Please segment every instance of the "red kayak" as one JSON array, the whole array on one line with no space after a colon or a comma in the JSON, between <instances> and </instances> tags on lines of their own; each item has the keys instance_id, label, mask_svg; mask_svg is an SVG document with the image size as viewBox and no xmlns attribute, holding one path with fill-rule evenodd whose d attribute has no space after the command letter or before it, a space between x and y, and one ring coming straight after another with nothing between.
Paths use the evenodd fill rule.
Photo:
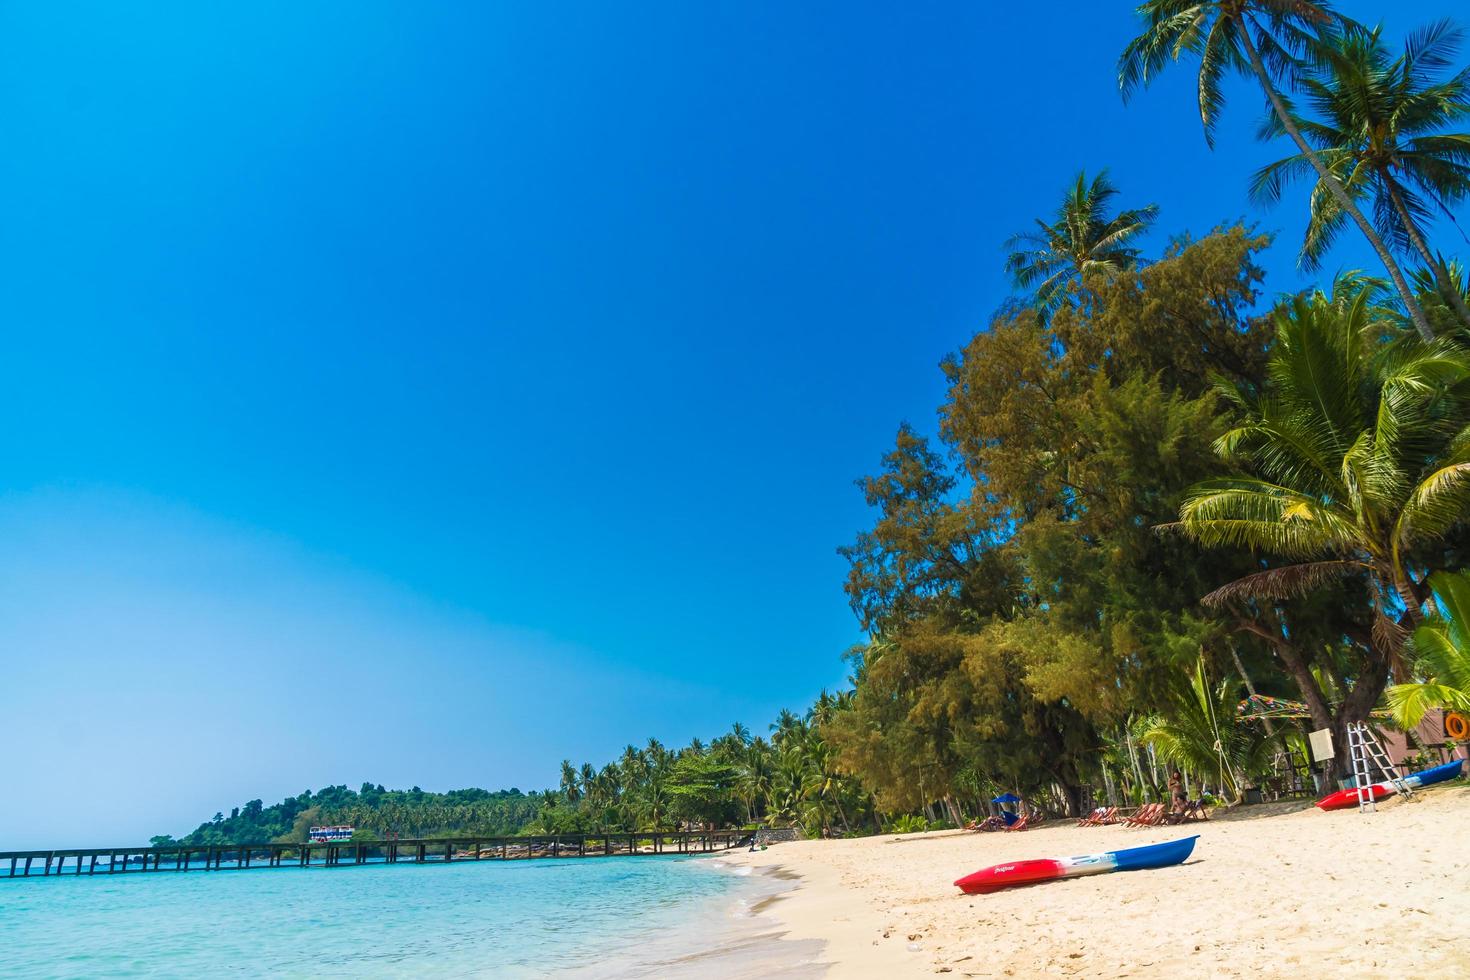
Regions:
<instances>
[{"instance_id":1,"label":"red kayak","mask_svg":"<svg viewBox=\"0 0 1470 980\"><path fill-rule=\"evenodd\" d=\"M1360 794L1374 802L1380 801L1399 792L1398 784L1393 781L1383 781L1361 788L1352 788L1337 791L1317 801L1316 806L1323 810L1345 809L1358 806ZM1459 775L1462 765L1461 759L1412 774L1403 778L1402 783L1412 790L1452 779Z\"/></svg>"},{"instance_id":2,"label":"red kayak","mask_svg":"<svg viewBox=\"0 0 1470 980\"><path fill-rule=\"evenodd\" d=\"M1066 858L1026 860L993 866L958 879L954 884L967 894L980 894L992 892L1005 888L1060 878L1109 872L1158 868L1180 864L1188 858L1198 836L1158 844Z\"/></svg>"}]
</instances>

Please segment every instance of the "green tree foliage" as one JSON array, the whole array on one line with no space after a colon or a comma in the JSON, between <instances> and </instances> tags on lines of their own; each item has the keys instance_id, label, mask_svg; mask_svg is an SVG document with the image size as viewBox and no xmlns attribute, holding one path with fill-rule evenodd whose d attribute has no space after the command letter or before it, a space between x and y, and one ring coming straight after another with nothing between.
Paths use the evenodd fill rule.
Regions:
<instances>
[{"instance_id":1,"label":"green tree foliage","mask_svg":"<svg viewBox=\"0 0 1470 980\"><path fill-rule=\"evenodd\" d=\"M1089 182L1085 172L1078 174L1052 221L1036 219L1036 229L1016 235L1006 243L1007 259L1006 268L1017 288L1032 293L1037 308L1048 311L1055 309L1073 288L1096 276L1111 278L1135 265L1139 256L1133 242L1147 231L1158 213L1156 204L1111 214L1111 206L1118 193L1104 170Z\"/></svg>"},{"instance_id":2,"label":"green tree foliage","mask_svg":"<svg viewBox=\"0 0 1470 980\"><path fill-rule=\"evenodd\" d=\"M1397 684L1387 689L1387 700L1398 724L1410 729L1417 726L1430 709L1443 707L1470 712L1470 572L1449 573L1441 571L1430 576L1428 583L1438 601L1439 615L1428 618L1416 628L1411 638L1410 649L1415 674L1423 680Z\"/></svg>"},{"instance_id":3,"label":"green tree foliage","mask_svg":"<svg viewBox=\"0 0 1470 980\"><path fill-rule=\"evenodd\" d=\"M1448 303L1464 325L1470 325L1470 312L1443 259L1428 246L1426 224L1470 194L1470 133L1446 131L1449 126L1463 125L1470 112L1470 68L1438 81L1434 77L1450 64L1463 34L1449 22L1439 22L1413 34L1396 59L1382 40L1380 29L1349 28L1338 44L1322 48L1319 61L1303 78L1304 97L1312 117L1293 115L1297 126L1333 178L1357 200L1370 207L1379 236L1397 252L1415 254L1423 261L1439 299ZM1310 197L1311 215L1302 249L1303 266L1315 269L1348 217L1319 176ZM1265 200L1278 201L1290 180L1315 174L1311 163L1300 153L1262 168L1252 187ZM1262 133L1268 139L1284 132L1279 119L1271 116Z\"/></svg>"},{"instance_id":4,"label":"green tree foliage","mask_svg":"<svg viewBox=\"0 0 1470 980\"><path fill-rule=\"evenodd\" d=\"M1400 648L1404 632L1421 622L1429 571L1455 561L1454 546L1470 510L1470 355L1448 339L1426 344L1410 336L1385 344L1386 326L1375 318L1370 291L1349 283L1335 293L1296 298L1277 313L1277 337L1262 384L1251 389L1229 389L1239 421L1216 442L1221 457L1240 469L1237 475L1204 480L1191 488L1180 509L1178 526L1190 538L1209 547L1248 548L1273 562L1212 592L1207 601L1215 606L1238 604L1269 625L1258 631L1276 642L1318 724L1341 731L1347 722L1363 720L1378 701L1392 669L1404 677ZM1327 660L1343 698L1340 710L1332 710L1290 629L1281 627L1276 604L1311 594L1321 596L1336 587L1339 604L1331 617L1347 666Z\"/></svg>"},{"instance_id":5,"label":"green tree foliage","mask_svg":"<svg viewBox=\"0 0 1470 980\"><path fill-rule=\"evenodd\" d=\"M1213 145L1214 127L1225 102L1222 85L1227 74L1249 74L1261 86L1280 128L1296 146L1303 162L1316 172L1322 187L1346 216L1353 221L1377 253L1421 336L1428 341L1433 335L1427 319L1394 255L1357 203L1303 135L1280 87L1299 81L1305 61L1321 58L1339 44L1344 31L1356 26L1320 0L1146 0L1136 8L1144 31L1127 45L1118 62L1118 83L1125 98L1157 77L1166 65L1187 56L1199 58L1197 84L1199 113L1208 141Z\"/></svg>"},{"instance_id":6,"label":"green tree foliage","mask_svg":"<svg viewBox=\"0 0 1470 980\"><path fill-rule=\"evenodd\" d=\"M1236 708L1239 698L1240 680L1227 675L1214 685L1210 684L1202 658L1186 681L1180 677L1173 693L1164 703L1165 711L1147 721L1140 740L1156 749L1158 758L1165 763L1195 773L1208 775L1227 795L1238 799L1248 779L1266 770L1275 747L1260 727L1237 717Z\"/></svg>"},{"instance_id":7,"label":"green tree foliage","mask_svg":"<svg viewBox=\"0 0 1470 980\"><path fill-rule=\"evenodd\" d=\"M487 836L513 834L533 819L539 804L536 794L526 795L517 790L491 792L478 788L430 794L416 787L409 791L390 791L366 782L357 792L345 786L329 786L313 794L310 790L267 807L259 800L248 801L233 816L205 823L177 842L199 846L304 841L311 825L350 824L376 837L413 837L477 833Z\"/></svg>"},{"instance_id":8,"label":"green tree foliage","mask_svg":"<svg viewBox=\"0 0 1470 980\"><path fill-rule=\"evenodd\" d=\"M1274 325L1253 314L1261 274L1253 258L1269 239L1233 227L1173 246L1159 262L1087 280L1088 303L1061 304L1048 320L1028 311L1001 317L944 366L952 387L941 411L941 434L957 466L904 426L880 473L859 482L877 518L849 549L849 597L860 620L876 639L862 651L852 712L833 721L830 732L841 765L872 789L884 809L917 809L936 802L953 813L956 793L975 804L993 787L1053 796L1060 807L1077 808L1083 784L1095 776L1106 733L1168 694L1166 678L1223 629L1198 603L1222 568L1250 569L1248 554L1205 562L1193 542L1157 535L1152 525L1174 518L1187 486L1217 471L1212 442L1227 428L1229 407L1212 388L1215 376L1246 384L1263 370Z\"/></svg>"}]
</instances>

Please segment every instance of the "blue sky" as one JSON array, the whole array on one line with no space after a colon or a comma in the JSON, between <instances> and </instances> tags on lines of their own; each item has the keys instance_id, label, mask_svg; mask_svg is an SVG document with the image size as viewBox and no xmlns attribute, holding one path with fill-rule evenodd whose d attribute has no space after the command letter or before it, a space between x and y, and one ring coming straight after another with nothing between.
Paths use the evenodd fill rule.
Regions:
<instances>
[{"instance_id":1,"label":"blue sky","mask_svg":"<svg viewBox=\"0 0 1470 980\"><path fill-rule=\"evenodd\" d=\"M0 636L9 790L0 799L0 847L124 843L188 829L220 808L336 782L532 788L553 783L560 758L604 760L652 734L672 744L743 722L755 729L844 679L841 651L859 638L840 587L846 568L834 551L868 521L852 479L872 468L903 418L931 431L943 387L936 363L982 325L1007 294L999 243L1051 208L1076 169L1109 166L1128 203L1162 206L1159 237L1245 216L1283 234L1269 262L1273 289L1294 289L1300 204L1257 213L1245 195L1248 171L1283 151L1253 143L1260 96L1238 89L1213 154L1201 139L1185 70L1123 107L1113 83L1114 59L1134 28L1127 3L997 9L983 4L245 4L32 4L0 7L0 325ZM1368 254L1346 237L1335 264L1365 266ZM1418 22L1456 11L1438 0L1414 5ZM1346 11L1373 20L1390 7L1350 2Z\"/></svg>"}]
</instances>

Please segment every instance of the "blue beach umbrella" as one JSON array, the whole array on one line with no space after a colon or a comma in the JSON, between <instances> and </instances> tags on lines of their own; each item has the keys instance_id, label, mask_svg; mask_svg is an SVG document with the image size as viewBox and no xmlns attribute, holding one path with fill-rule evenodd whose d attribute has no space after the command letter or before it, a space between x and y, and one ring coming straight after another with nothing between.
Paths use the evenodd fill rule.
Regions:
<instances>
[{"instance_id":1,"label":"blue beach umbrella","mask_svg":"<svg viewBox=\"0 0 1470 980\"><path fill-rule=\"evenodd\" d=\"M1000 796L993 798L991 802L1001 804L1021 802L1021 798L1008 792Z\"/></svg>"}]
</instances>

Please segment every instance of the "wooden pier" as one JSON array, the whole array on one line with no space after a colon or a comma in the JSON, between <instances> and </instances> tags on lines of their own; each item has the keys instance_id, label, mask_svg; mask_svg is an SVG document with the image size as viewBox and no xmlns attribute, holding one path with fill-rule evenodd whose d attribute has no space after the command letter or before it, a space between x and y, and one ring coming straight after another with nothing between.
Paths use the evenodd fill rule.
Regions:
<instances>
[{"instance_id":1,"label":"wooden pier","mask_svg":"<svg viewBox=\"0 0 1470 980\"><path fill-rule=\"evenodd\" d=\"M90 848L0 852L0 877L18 878L78 875L230 870L271 867L337 867L398 863L431 864L486 860L569 859L708 853L735 848L749 842L753 832L745 830L695 831L411 839L407 840L245 844L203 847L184 845L132 848Z\"/></svg>"}]
</instances>

